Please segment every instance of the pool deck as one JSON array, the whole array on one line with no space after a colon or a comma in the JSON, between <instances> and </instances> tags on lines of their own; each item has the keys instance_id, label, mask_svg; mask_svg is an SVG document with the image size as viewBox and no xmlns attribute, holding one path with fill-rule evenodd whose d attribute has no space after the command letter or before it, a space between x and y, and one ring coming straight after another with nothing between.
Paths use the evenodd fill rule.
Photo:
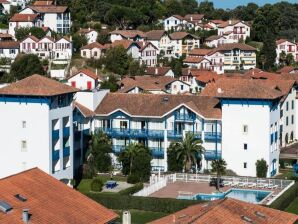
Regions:
<instances>
[{"instance_id":1,"label":"pool deck","mask_svg":"<svg viewBox=\"0 0 298 224\"><path fill-rule=\"evenodd\" d=\"M189 182L177 181L173 183L168 183L167 186L157 191L150 195L151 197L166 198L177 198L179 195L179 191L187 192L191 192L193 195L196 194L201 193L210 194L217 191L215 187L210 187L208 182ZM276 195L283 189L278 189L258 188L247 188L224 186L226 187L220 188L220 191L225 192L232 188L240 189L255 190L261 190L272 191L274 195ZM266 204L268 202L265 198L265 200L263 200L262 204Z\"/></svg>"}]
</instances>

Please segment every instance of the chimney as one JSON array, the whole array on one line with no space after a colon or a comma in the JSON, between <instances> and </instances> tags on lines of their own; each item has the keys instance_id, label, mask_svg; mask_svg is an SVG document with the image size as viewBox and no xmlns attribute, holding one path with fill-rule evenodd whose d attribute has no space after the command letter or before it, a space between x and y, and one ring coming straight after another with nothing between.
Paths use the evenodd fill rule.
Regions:
<instances>
[{"instance_id":1,"label":"chimney","mask_svg":"<svg viewBox=\"0 0 298 224\"><path fill-rule=\"evenodd\" d=\"M228 21L229 23L230 26L232 23L232 21L231 20Z\"/></svg>"},{"instance_id":2,"label":"chimney","mask_svg":"<svg viewBox=\"0 0 298 224\"><path fill-rule=\"evenodd\" d=\"M98 69L96 67L96 71L94 72L96 72L96 76L98 76Z\"/></svg>"},{"instance_id":3,"label":"chimney","mask_svg":"<svg viewBox=\"0 0 298 224\"><path fill-rule=\"evenodd\" d=\"M30 223L29 222L29 209L23 209L22 218L23 222L26 224Z\"/></svg>"},{"instance_id":4,"label":"chimney","mask_svg":"<svg viewBox=\"0 0 298 224\"><path fill-rule=\"evenodd\" d=\"M159 74L158 73L158 68L156 66L155 71L155 75Z\"/></svg>"},{"instance_id":5,"label":"chimney","mask_svg":"<svg viewBox=\"0 0 298 224\"><path fill-rule=\"evenodd\" d=\"M89 26L88 31L90 31L91 30Z\"/></svg>"},{"instance_id":6,"label":"chimney","mask_svg":"<svg viewBox=\"0 0 298 224\"><path fill-rule=\"evenodd\" d=\"M122 224L131 224L131 215L129 211L124 211L123 214L122 220Z\"/></svg>"},{"instance_id":7,"label":"chimney","mask_svg":"<svg viewBox=\"0 0 298 224\"><path fill-rule=\"evenodd\" d=\"M69 40L70 38L70 42L72 42L72 36L70 36Z\"/></svg>"},{"instance_id":8,"label":"chimney","mask_svg":"<svg viewBox=\"0 0 298 224\"><path fill-rule=\"evenodd\" d=\"M28 19L29 22L30 20L30 16L29 15L27 19Z\"/></svg>"},{"instance_id":9,"label":"chimney","mask_svg":"<svg viewBox=\"0 0 298 224\"><path fill-rule=\"evenodd\" d=\"M193 21L193 17L191 15L190 20Z\"/></svg>"},{"instance_id":10,"label":"chimney","mask_svg":"<svg viewBox=\"0 0 298 224\"><path fill-rule=\"evenodd\" d=\"M33 35L31 33L31 32L29 32L29 36Z\"/></svg>"}]
</instances>

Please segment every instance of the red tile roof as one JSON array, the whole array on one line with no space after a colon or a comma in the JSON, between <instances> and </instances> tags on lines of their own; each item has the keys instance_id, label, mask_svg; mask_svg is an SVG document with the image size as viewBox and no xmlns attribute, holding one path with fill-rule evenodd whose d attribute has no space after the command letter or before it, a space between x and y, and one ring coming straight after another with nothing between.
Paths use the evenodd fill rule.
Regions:
<instances>
[{"instance_id":1,"label":"red tile roof","mask_svg":"<svg viewBox=\"0 0 298 224\"><path fill-rule=\"evenodd\" d=\"M172 17L174 17L180 20L183 20L185 18L179 15L172 15Z\"/></svg>"},{"instance_id":2,"label":"red tile roof","mask_svg":"<svg viewBox=\"0 0 298 224\"><path fill-rule=\"evenodd\" d=\"M34 96L51 96L69 93L74 93L78 91L76 88L63 84L59 82L43 76L35 74L26 78L11 84L7 86L0 89L0 95L13 95Z\"/></svg>"},{"instance_id":3,"label":"red tile roof","mask_svg":"<svg viewBox=\"0 0 298 224\"><path fill-rule=\"evenodd\" d=\"M20 47L20 43L17 41L0 41L0 49L19 49Z\"/></svg>"},{"instance_id":4,"label":"red tile roof","mask_svg":"<svg viewBox=\"0 0 298 224\"><path fill-rule=\"evenodd\" d=\"M169 35L172 40L181 40L188 36L194 39L198 39L200 38L192 34L185 32L175 32Z\"/></svg>"},{"instance_id":5,"label":"red tile roof","mask_svg":"<svg viewBox=\"0 0 298 224\"><path fill-rule=\"evenodd\" d=\"M101 44L97 42L93 42L93 43L88 44L82 47L81 46L81 50L88 49L90 50L95 48L104 49L106 48Z\"/></svg>"},{"instance_id":6,"label":"red tile roof","mask_svg":"<svg viewBox=\"0 0 298 224\"><path fill-rule=\"evenodd\" d=\"M14 14L12 18L9 20L12 22L32 22L36 20L38 16L37 14Z\"/></svg>"},{"instance_id":7,"label":"red tile roof","mask_svg":"<svg viewBox=\"0 0 298 224\"><path fill-rule=\"evenodd\" d=\"M1 223L14 224L23 224L22 215L23 209L29 209L30 216L29 223L32 224L71 224L105 224L117 219L117 214L101 205L49 175L38 169L34 168L0 180L0 200L3 200L12 206L12 210L6 214L1 212L0 217ZM15 194L20 194L28 200L23 202L15 198Z\"/></svg>"},{"instance_id":8,"label":"red tile roof","mask_svg":"<svg viewBox=\"0 0 298 224\"><path fill-rule=\"evenodd\" d=\"M68 9L68 7L66 6L62 6L51 5L47 6L31 6L27 7L29 8L36 12L41 13L63 13L67 11Z\"/></svg>"},{"instance_id":9,"label":"red tile roof","mask_svg":"<svg viewBox=\"0 0 298 224\"><path fill-rule=\"evenodd\" d=\"M147 67L145 71L147 75L152 75L163 76L172 69L169 67Z\"/></svg>"},{"instance_id":10,"label":"red tile roof","mask_svg":"<svg viewBox=\"0 0 298 224\"><path fill-rule=\"evenodd\" d=\"M220 28L224 28L228 26L232 26L236 25L236 24L241 22L248 26L251 26L249 24L243 21L237 20L231 20L229 21L225 21L218 26Z\"/></svg>"},{"instance_id":11,"label":"red tile roof","mask_svg":"<svg viewBox=\"0 0 298 224\"><path fill-rule=\"evenodd\" d=\"M54 1L52 0L46 0L48 1L44 0L39 0L37 1L36 1L32 4L35 6L42 6L53 5Z\"/></svg>"},{"instance_id":12,"label":"red tile roof","mask_svg":"<svg viewBox=\"0 0 298 224\"><path fill-rule=\"evenodd\" d=\"M295 43L289 40L285 39L280 39L276 41L276 45L277 45L281 44L285 42L289 42L293 44L294 46L295 44Z\"/></svg>"},{"instance_id":13,"label":"red tile roof","mask_svg":"<svg viewBox=\"0 0 298 224\"><path fill-rule=\"evenodd\" d=\"M74 107L78 109L82 114L84 117L91 117L95 116L95 113L91 110L81 104L77 102L74 102Z\"/></svg>"},{"instance_id":14,"label":"red tile roof","mask_svg":"<svg viewBox=\"0 0 298 224\"><path fill-rule=\"evenodd\" d=\"M297 71L298 73L298 69L293 66L286 66L282 68L277 72L282 73L289 73L295 71Z\"/></svg>"},{"instance_id":15,"label":"red tile roof","mask_svg":"<svg viewBox=\"0 0 298 224\"><path fill-rule=\"evenodd\" d=\"M77 32L79 33L84 34L86 34L90 32L95 31L95 30L91 28L86 28L88 29L81 29Z\"/></svg>"},{"instance_id":16,"label":"red tile roof","mask_svg":"<svg viewBox=\"0 0 298 224\"><path fill-rule=\"evenodd\" d=\"M237 49L249 51L255 51L257 50L253 47L252 46L241 43L227 43L229 44L224 44L220 46L217 49L216 47L216 51L221 51L230 50Z\"/></svg>"},{"instance_id":17,"label":"red tile roof","mask_svg":"<svg viewBox=\"0 0 298 224\"><path fill-rule=\"evenodd\" d=\"M154 221L149 224L182 224L186 223L199 224L238 224L243 223L266 224L294 224L298 219L297 215L273 209L264 206L258 205L253 204L241 201L231 198L227 198L220 200L212 201L191 206L175 213ZM246 220L252 220L250 221L244 221Z\"/></svg>"},{"instance_id":18,"label":"red tile roof","mask_svg":"<svg viewBox=\"0 0 298 224\"><path fill-rule=\"evenodd\" d=\"M208 59L201 57L191 57L190 56L186 57L183 61L185 63L199 63L203 61L204 60L210 61Z\"/></svg>"},{"instance_id":19,"label":"red tile roof","mask_svg":"<svg viewBox=\"0 0 298 224\"><path fill-rule=\"evenodd\" d=\"M197 22L203 19L204 17L204 15L202 14L188 14L184 16L184 19L188 21L193 22L191 21Z\"/></svg>"},{"instance_id":20,"label":"red tile roof","mask_svg":"<svg viewBox=\"0 0 298 224\"><path fill-rule=\"evenodd\" d=\"M146 34L144 32L137 30L117 30L113 31L109 34L118 34L126 38L135 38L136 36L145 37L146 37Z\"/></svg>"},{"instance_id":21,"label":"red tile roof","mask_svg":"<svg viewBox=\"0 0 298 224\"><path fill-rule=\"evenodd\" d=\"M216 35L213 35L211 36L207 38L206 37L206 41L210 41L217 40L221 38L227 39L225 37Z\"/></svg>"},{"instance_id":22,"label":"red tile roof","mask_svg":"<svg viewBox=\"0 0 298 224\"><path fill-rule=\"evenodd\" d=\"M102 79L96 75L97 74L92 71L88 69L83 69L81 70L75 74L69 77L68 79L69 79L81 73L85 74L86 75L95 80Z\"/></svg>"},{"instance_id":23,"label":"red tile roof","mask_svg":"<svg viewBox=\"0 0 298 224\"><path fill-rule=\"evenodd\" d=\"M0 0L0 3L3 4L10 4L10 2L6 0Z\"/></svg>"},{"instance_id":24,"label":"red tile roof","mask_svg":"<svg viewBox=\"0 0 298 224\"><path fill-rule=\"evenodd\" d=\"M153 30L146 32L146 36L148 40L160 40L165 33L165 31L163 30Z\"/></svg>"},{"instance_id":25,"label":"red tile roof","mask_svg":"<svg viewBox=\"0 0 298 224\"><path fill-rule=\"evenodd\" d=\"M203 56L207 55L214 50L212 49L201 49L201 48L199 49L198 48L191 50L189 53L189 55L198 56Z\"/></svg>"},{"instance_id":26,"label":"red tile roof","mask_svg":"<svg viewBox=\"0 0 298 224\"><path fill-rule=\"evenodd\" d=\"M134 44L138 46L138 48L141 48L137 43L130 40L117 40L115 41L111 44L108 46L113 47L121 46L124 47L126 49L127 49L132 45Z\"/></svg>"},{"instance_id":27,"label":"red tile roof","mask_svg":"<svg viewBox=\"0 0 298 224\"><path fill-rule=\"evenodd\" d=\"M115 111L120 110L124 111L132 116L163 117L171 111L180 106L184 104L190 108L196 113L201 115L206 118L213 119L221 119L221 111L219 103L219 100L212 97L206 97L191 95L181 95L159 94L137 94L115 93L108 93L101 103L98 106L95 111L96 114L101 115L107 115Z\"/></svg>"}]
</instances>

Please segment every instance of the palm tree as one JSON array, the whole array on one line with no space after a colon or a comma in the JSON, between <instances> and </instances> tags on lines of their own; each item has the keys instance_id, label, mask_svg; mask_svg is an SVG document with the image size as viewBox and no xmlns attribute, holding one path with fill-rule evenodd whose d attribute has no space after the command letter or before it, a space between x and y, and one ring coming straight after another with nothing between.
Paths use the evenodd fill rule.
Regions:
<instances>
[{"instance_id":1,"label":"palm tree","mask_svg":"<svg viewBox=\"0 0 298 224\"><path fill-rule=\"evenodd\" d=\"M201 156L204 151L204 149L202 145L202 141L195 138L194 134L190 133L187 133L184 140L181 142L176 142L172 144L171 143L170 150L175 150L176 154L176 158L178 162L179 161L182 160L184 169L182 170L185 172L190 170L192 164L197 164L197 158Z\"/></svg>"},{"instance_id":2,"label":"palm tree","mask_svg":"<svg viewBox=\"0 0 298 224\"><path fill-rule=\"evenodd\" d=\"M131 174L131 173L133 162L138 153L144 148L144 146L139 144L140 143L132 143L128 145L123 152L121 152L118 159L121 161L125 161L126 159L129 163L129 174Z\"/></svg>"},{"instance_id":3,"label":"palm tree","mask_svg":"<svg viewBox=\"0 0 298 224\"><path fill-rule=\"evenodd\" d=\"M226 168L227 164L226 164L225 160L221 159L217 160L213 160L211 164L212 170L212 172L216 172L217 180L216 188L219 192L219 187L220 177L226 173Z\"/></svg>"}]
</instances>

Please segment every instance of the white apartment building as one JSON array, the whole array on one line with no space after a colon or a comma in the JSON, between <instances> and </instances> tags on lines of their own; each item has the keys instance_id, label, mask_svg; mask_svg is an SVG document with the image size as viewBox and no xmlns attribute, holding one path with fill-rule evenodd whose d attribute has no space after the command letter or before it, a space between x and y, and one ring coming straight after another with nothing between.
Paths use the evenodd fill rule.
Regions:
<instances>
[{"instance_id":1,"label":"white apartment building","mask_svg":"<svg viewBox=\"0 0 298 224\"><path fill-rule=\"evenodd\" d=\"M20 12L20 14L31 14L40 15L40 17L42 21L43 26L48 27L53 31L59 33L66 34L70 32L71 24L71 20L69 8L67 6L47 5L35 6L37 5L33 5L27 7Z\"/></svg>"},{"instance_id":2,"label":"white apartment building","mask_svg":"<svg viewBox=\"0 0 298 224\"><path fill-rule=\"evenodd\" d=\"M6 168L0 170L0 178L18 173L31 168L37 167L47 173L58 179L68 183L73 177L73 161L74 157L73 144L73 105L72 107L73 95L77 89L39 75L32 75L32 76L11 84L0 89L0 108L2 116L0 117L2 138L0 144L1 150L5 150L0 158L1 166ZM13 133L8 130L13 130Z\"/></svg>"},{"instance_id":3,"label":"white apartment building","mask_svg":"<svg viewBox=\"0 0 298 224\"><path fill-rule=\"evenodd\" d=\"M23 27L42 27L43 22L38 14L34 14L29 12L29 13L18 14L18 13L13 15L9 22L9 34L13 36L15 36L15 30L20 28Z\"/></svg>"},{"instance_id":4,"label":"white apartment building","mask_svg":"<svg viewBox=\"0 0 298 224\"><path fill-rule=\"evenodd\" d=\"M7 58L13 60L15 59L18 54L20 50L20 46L19 42L13 41L0 41L0 57L3 58Z\"/></svg>"},{"instance_id":5,"label":"white apartment building","mask_svg":"<svg viewBox=\"0 0 298 224\"><path fill-rule=\"evenodd\" d=\"M86 37L87 41L88 44L93 43L97 41L98 33L96 30L89 28L85 29L79 28L81 29L77 32L81 35L84 35Z\"/></svg>"},{"instance_id":6,"label":"white apartment building","mask_svg":"<svg viewBox=\"0 0 298 224\"><path fill-rule=\"evenodd\" d=\"M295 43L291 41L283 39L280 39L276 41L276 55L277 53L276 63L279 64L280 60L280 55L283 51L286 55L288 54L292 54L293 56L294 61L298 61L298 43Z\"/></svg>"},{"instance_id":7,"label":"white apartment building","mask_svg":"<svg viewBox=\"0 0 298 224\"><path fill-rule=\"evenodd\" d=\"M46 58L49 59L53 59L70 60L72 55L72 41L66 37L61 38L57 40L51 37L46 36L41 39L39 39L34 36L28 36L28 37L21 41L20 44L20 52L27 54L35 54L44 59Z\"/></svg>"},{"instance_id":8,"label":"white apartment building","mask_svg":"<svg viewBox=\"0 0 298 224\"><path fill-rule=\"evenodd\" d=\"M250 24L249 26L246 22L237 20L230 20L228 21L227 21L218 25L218 36L224 36L228 35L228 37L227 39L228 43L237 43L241 40L245 41L247 37L250 37L251 29ZM229 35L230 33L231 35L230 37Z\"/></svg>"}]
</instances>

